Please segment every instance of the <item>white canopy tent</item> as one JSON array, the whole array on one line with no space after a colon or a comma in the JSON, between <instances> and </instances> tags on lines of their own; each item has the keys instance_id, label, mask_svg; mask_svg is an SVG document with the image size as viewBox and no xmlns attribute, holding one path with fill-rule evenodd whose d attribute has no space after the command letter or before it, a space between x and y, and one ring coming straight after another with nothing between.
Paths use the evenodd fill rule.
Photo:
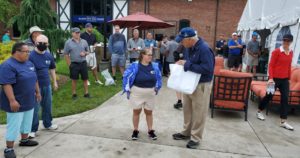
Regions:
<instances>
[{"instance_id":1,"label":"white canopy tent","mask_svg":"<svg viewBox=\"0 0 300 158\"><path fill-rule=\"evenodd\" d=\"M282 40L282 36L287 33L291 33L294 37L292 48L294 51L293 65L300 64L300 59L299 55L300 51L300 5L300 0L248 0L248 1L243 12L243 14L239 22L237 30L243 35L243 38L246 42L250 40L251 36L250 35L253 31L257 31L260 35L264 45L270 52L277 48L281 45Z\"/></svg>"}]
</instances>

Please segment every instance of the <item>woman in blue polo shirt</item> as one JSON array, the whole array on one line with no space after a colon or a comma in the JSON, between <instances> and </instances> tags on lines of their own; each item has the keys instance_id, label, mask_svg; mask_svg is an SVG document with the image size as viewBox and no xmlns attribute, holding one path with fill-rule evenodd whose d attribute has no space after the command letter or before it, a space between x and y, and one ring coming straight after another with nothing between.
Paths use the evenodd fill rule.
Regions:
<instances>
[{"instance_id":1,"label":"woman in blue polo shirt","mask_svg":"<svg viewBox=\"0 0 300 158\"><path fill-rule=\"evenodd\" d=\"M126 91L129 102L133 109L133 120L134 130L132 136L132 140L137 140L138 138L139 130L138 132L139 117L144 107L144 110L148 127L148 135L152 140L156 140L157 138L152 128L153 124L153 117L152 112L154 108L155 101L155 95L157 95L158 91L161 87L162 82L161 75L159 68L157 63L152 63L152 52L148 49L140 51L139 61L132 63L128 69L124 72L123 79L123 86L124 94Z\"/></svg>"},{"instance_id":2,"label":"woman in blue polo shirt","mask_svg":"<svg viewBox=\"0 0 300 158\"><path fill-rule=\"evenodd\" d=\"M2 86L0 97L0 105L2 110L6 112L7 116L7 124L6 141L7 147L4 151L4 158L11 158L16 157L13 147L16 140L19 134L21 134L20 146L34 146L38 145L38 142L28 139L28 134L31 130L32 121L33 115L33 108L37 99L39 101L42 99L40 94L34 65L28 60L29 52L29 47L25 43L21 42L14 45L12 49L12 57L6 60L0 67L0 83Z\"/></svg>"}]
</instances>

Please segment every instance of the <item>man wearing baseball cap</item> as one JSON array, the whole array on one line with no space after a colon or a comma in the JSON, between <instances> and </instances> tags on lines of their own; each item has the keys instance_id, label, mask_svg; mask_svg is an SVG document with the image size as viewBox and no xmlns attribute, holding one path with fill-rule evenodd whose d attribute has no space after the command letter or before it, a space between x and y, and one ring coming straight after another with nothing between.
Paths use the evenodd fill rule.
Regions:
<instances>
[{"instance_id":1,"label":"man wearing baseball cap","mask_svg":"<svg viewBox=\"0 0 300 158\"><path fill-rule=\"evenodd\" d=\"M202 74L198 85L195 91L191 95L183 94L184 128L183 132L178 133L172 135L175 140L181 140L190 139L186 146L187 148L196 149L199 145L199 143L202 139L204 128L206 118L209 105L210 95L212 87L212 83L214 68L214 53L205 41L201 38L197 36L195 30L192 28L188 27L182 29L176 39L177 42L182 44L186 48L190 48L190 50L186 56L185 60L178 60L177 64L184 66L184 71L190 71L195 73Z\"/></svg>"},{"instance_id":2,"label":"man wearing baseball cap","mask_svg":"<svg viewBox=\"0 0 300 158\"><path fill-rule=\"evenodd\" d=\"M90 23L88 23L85 25L85 29L86 31L80 35L81 38L87 41L88 44L90 49L90 53L87 57L87 61L89 68L90 66L92 71L95 79L95 83L101 85L103 84L100 80L98 76L97 67L96 56L95 56L93 48L95 48L95 47L97 43L96 36L93 32L93 25ZM91 62L91 61L95 61L96 62ZM88 84L89 86L89 81Z\"/></svg>"},{"instance_id":3,"label":"man wearing baseball cap","mask_svg":"<svg viewBox=\"0 0 300 158\"><path fill-rule=\"evenodd\" d=\"M37 26L34 26L30 28L29 31L30 35L28 39L23 42L26 43L28 46L30 51L33 51L34 50L36 46L35 45L37 36L39 36L43 32L45 31L41 29Z\"/></svg>"},{"instance_id":4,"label":"man wearing baseball cap","mask_svg":"<svg viewBox=\"0 0 300 158\"><path fill-rule=\"evenodd\" d=\"M88 70L87 66L86 57L89 53L89 48L88 44L85 40L80 38L80 29L76 27L75 27L71 29L72 34L72 38L68 40L65 42L64 51L65 58L70 70L70 77L72 80L72 99L77 99L76 86L78 78L79 80L79 76L80 74L82 80L83 80L85 94L84 95L85 98L90 98L90 96L88 92Z\"/></svg>"},{"instance_id":5,"label":"man wearing baseball cap","mask_svg":"<svg viewBox=\"0 0 300 158\"><path fill-rule=\"evenodd\" d=\"M250 72L250 68L253 67L253 74L255 77L256 73L256 68L258 64L258 58L260 55L259 42L257 41L258 35L258 33L254 32L253 32L252 36L252 40L248 42L247 47L247 56L246 60L247 68L246 67L247 72Z\"/></svg>"},{"instance_id":6,"label":"man wearing baseball cap","mask_svg":"<svg viewBox=\"0 0 300 158\"><path fill-rule=\"evenodd\" d=\"M242 44L240 40L238 40L238 35L235 31L233 34L232 32L232 39L230 39L228 43L229 51L228 62L228 66L230 69L230 70L234 71L238 71L239 66L241 62L240 53L241 55L241 49L243 48Z\"/></svg>"}]
</instances>

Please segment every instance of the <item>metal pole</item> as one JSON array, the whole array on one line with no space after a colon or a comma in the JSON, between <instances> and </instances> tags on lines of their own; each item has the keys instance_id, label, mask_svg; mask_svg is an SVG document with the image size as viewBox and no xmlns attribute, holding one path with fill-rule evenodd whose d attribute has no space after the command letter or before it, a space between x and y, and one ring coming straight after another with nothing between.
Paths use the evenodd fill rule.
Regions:
<instances>
[{"instance_id":1,"label":"metal pole","mask_svg":"<svg viewBox=\"0 0 300 158\"><path fill-rule=\"evenodd\" d=\"M213 51L216 45L216 42L217 38L216 40L218 26L218 22L219 10L219 0L216 0L216 10L215 25L214 37L213 46Z\"/></svg>"},{"instance_id":2,"label":"metal pole","mask_svg":"<svg viewBox=\"0 0 300 158\"><path fill-rule=\"evenodd\" d=\"M107 34L107 0L104 0L104 6L105 4L104 11L104 18L105 16L104 21L104 57L103 57L106 62L107 58L107 38L106 40Z\"/></svg>"}]
</instances>

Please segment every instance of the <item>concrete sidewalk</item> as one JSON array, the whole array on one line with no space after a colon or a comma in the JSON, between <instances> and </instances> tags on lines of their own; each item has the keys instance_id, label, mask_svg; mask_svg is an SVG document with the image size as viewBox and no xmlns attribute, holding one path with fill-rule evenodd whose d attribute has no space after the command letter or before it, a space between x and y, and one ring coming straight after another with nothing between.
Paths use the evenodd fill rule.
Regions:
<instances>
[{"instance_id":1,"label":"concrete sidewalk","mask_svg":"<svg viewBox=\"0 0 300 158\"><path fill-rule=\"evenodd\" d=\"M158 98L158 104L154 113L154 127L159 138L155 141L150 140L147 136L147 128L144 113L141 117L140 128L140 139L137 141L131 141L132 127L132 113L125 96L116 95L101 106L93 110L80 114L62 118L54 119L54 123L59 124L59 130L54 132L49 132L44 130L40 130L36 139L41 145L31 148L20 148L17 144L15 150L18 157L35 158L89 158L93 157L102 158L112 158L116 157L133 158L147 157L156 158L209 158L213 157L218 158L263 157L274 157L283 158L294 157L300 158L300 114L296 115L290 116L289 121L292 126L296 129L292 132L279 127L278 112L272 111L266 119L266 121L260 121L256 119L255 114L257 104L250 101L248 122L244 122L244 114L235 112L217 112L212 120L208 114L204 138L198 150L191 150L185 148L187 141L176 141L172 139L171 135L182 130L183 122L183 116L182 111L173 109L173 103L176 101L175 92L165 87L160 91ZM4 150L5 144L4 140L5 126L0 126L1 143L0 152ZM1 152L0 157L4 156Z\"/></svg>"}]
</instances>

